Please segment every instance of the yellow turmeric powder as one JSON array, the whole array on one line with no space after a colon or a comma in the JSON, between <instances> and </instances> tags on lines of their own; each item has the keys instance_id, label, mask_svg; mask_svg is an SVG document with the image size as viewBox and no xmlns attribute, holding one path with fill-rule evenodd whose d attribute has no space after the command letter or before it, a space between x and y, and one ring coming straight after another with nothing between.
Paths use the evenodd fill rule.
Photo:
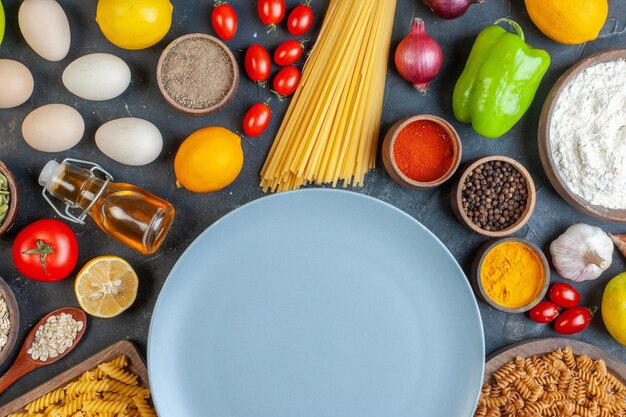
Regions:
<instances>
[{"instance_id":1,"label":"yellow turmeric powder","mask_svg":"<svg viewBox=\"0 0 626 417\"><path fill-rule=\"evenodd\" d=\"M508 308L519 308L531 302L540 293L544 280L544 271L542 261L532 248L518 242L506 242L493 247L485 257L481 269L481 282L486 293L495 303Z\"/></svg>"}]
</instances>

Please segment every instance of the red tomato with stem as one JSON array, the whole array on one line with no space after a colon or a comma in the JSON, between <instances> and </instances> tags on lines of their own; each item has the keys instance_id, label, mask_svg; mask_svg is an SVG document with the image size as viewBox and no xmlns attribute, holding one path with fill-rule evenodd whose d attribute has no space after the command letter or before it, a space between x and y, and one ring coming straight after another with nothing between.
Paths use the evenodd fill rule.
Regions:
<instances>
[{"instance_id":1,"label":"red tomato with stem","mask_svg":"<svg viewBox=\"0 0 626 417\"><path fill-rule=\"evenodd\" d=\"M284 17L286 11L285 0L259 0L257 10L260 18L263 23L268 26L268 31L276 30L276 25L281 22Z\"/></svg>"},{"instance_id":2,"label":"red tomato with stem","mask_svg":"<svg viewBox=\"0 0 626 417\"><path fill-rule=\"evenodd\" d=\"M308 4L302 4L293 9L288 18L287 25L288 30L291 35L296 36L300 36L304 34L310 30L313 24L314 14L312 9Z\"/></svg>"},{"instance_id":3,"label":"red tomato with stem","mask_svg":"<svg viewBox=\"0 0 626 417\"><path fill-rule=\"evenodd\" d=\"M301 76L300 71L297 67L293 66L289 66L284 68L278 73L274 79L273 84L273 88L276 93L283 97L291 96L296 90L299 84Z\"/></svg>"},{"instance_id":4,"label":"red tomato with stem","mask_svg":"<svg viewBox=\"0 0 626 417\"><path fill-rule=\"evenodd\" d=\"M69 276L74 269L78 259L78 243L72 230L65 223L50 219L45 219L34 222L20 231L14 241L12 249L12 257L16 267L21 274L28 278L39 281L51 282L61 280Z\"/></svg>"},{"instance_id":5,"label":"red tomato with stem","mask_svg":"<svg viewBox=\"0 0 626 417\"><path fill-rule=\"evenodd\" d=\"M295 64L299 60L303 54L303 46L300 42L293 40L288 40L279 45L274 54L274 61L277 65L282 66L287 66Z\"/></svg>"},{"instance_id":6,"label":"red tomato with stem","mask_svg":"<svg viewBox=\"0 0 626 417\"><path fill-rule=\"evenodd\" d=\"M560 307L565 308L571 308L575 307L579 304L580 300L580 295L577 290L570 285L563 283L556 283L551 286L549 293L549 299L555 304Z\"/></svg>"},{"instance_id":7,"label":"red tomato with stem","mask_svg":"<svg viewBox=\"0 0 626 417\"><path fill-rule=\"evenodd\" d=\"M532 321L539 323L548 323L553 321L559 315L559 311L557 306L551 302L545 301L541 301L534 307L529 311L529 316Z\"/></svg>"},{"instance_id":8,"label":"red tomato with stem","mask_svg":"<svg viewBox=\"0 0 626 417\"><path fill-rule=\"evenodd\" d=\"M271 71L271 59L269 54L263 46L256 44L254 44L247 49L245 57L245 66L246 72L251 80L262 83L268 79Z\"/></svg>"},{"instance_id":9,"label":"red tomato with stem","mask_svg":"<svg viewBox=\"0 0 626 417\"><path fill-rule=\"evenodd\" d=\"M575 308L568 309L561 313L557 319L554 326L556 332L565 335L569 335L581 332L589 326L594 315L596 308L590 309L583 307L573 307Z\"/></svg>"},{"instance_id":10,"label":"red tomato with stem","mask_svg":"<svg viewBox=\"0 0 626 417\"><path fill-rule=\"evenodd\" d=\"M271 110L267 103L258 103L252 106L247 113L244 119L244 131L248 136L255 137L263 133L267 128L271 120Z\"/></svg>"},{"instance_id":11,"label":"red tomato with stem","mask_svg":"<svg viewBox=\"0 0 626 417\"><path fill-rule=\"evenodd\" d=\"M228 4L217 2L212 14L212 24L215 31L220 38L225 41L231 40L236 34L238 26L238 20L236 12L233 7Z\"/></svg>"}]
</instances>

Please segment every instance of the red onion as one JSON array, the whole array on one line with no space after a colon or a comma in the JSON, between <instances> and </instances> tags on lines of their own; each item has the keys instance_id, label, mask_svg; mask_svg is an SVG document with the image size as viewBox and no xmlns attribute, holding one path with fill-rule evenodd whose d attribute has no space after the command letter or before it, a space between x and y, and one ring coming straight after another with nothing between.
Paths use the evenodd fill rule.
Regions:
<instances>
[{"instance_id":1,"label":"red onion","mask_svg":"<svg viewBox=\"0 0 626 417\"><path fill-rule=\"evenodd\" d=\"M402 77L413 84L416 89L424 93L427 91L429 82L438 74L443 62L443 55L440 45L432 38L425 33L423 20L419 18L414 18L411 31L400 43L395 54L395 63L398 70Z\"/></svg>"},{"instance_id":2,"label":"red onion","mask_svg":"<svg viewBox=\"0 0 626 417\"><path fill-rule=\"evenodd\" d=\"M446 19L454 19L459 17L466 13L471 4L478 3L482 3L483 0L423 0L426 5L436 14L440 17Z\"/></svg>"}]
</instances>

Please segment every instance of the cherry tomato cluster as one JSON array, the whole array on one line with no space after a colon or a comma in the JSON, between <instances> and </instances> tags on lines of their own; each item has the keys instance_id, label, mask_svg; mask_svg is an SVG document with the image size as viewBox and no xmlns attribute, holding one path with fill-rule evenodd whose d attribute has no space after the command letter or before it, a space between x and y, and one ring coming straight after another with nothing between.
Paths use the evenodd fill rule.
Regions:
<instances>
[{"instance_id":1,"label":"cherry tomato cluster","mask_svg":"<svg viewBox=\"0 0 626 417\"><path fill-rule=\"evenodd\" d=\"M273 91L280 97L287 97L292 95L298 87L301 77L300 71L295 65L303 55L303 43L296 40L288 40L279 45L273 56L274 63L282 68L275 76L273 82ZM265 47L259 44L252 44L245 53L244 67L249 78L263 86L270 76L272 68L272 60L269 53ZM233 7L226 3L218 0L212 12L212 23L216 33L223 41L229 41L235 36L238 25L237 14ZM271 118L271 110L268 104L268 102L254 104L247 113L244 119L244 130L247 135L254 137L263 133L269 125ZM286 9L285 0L258 0L257 11L260 19L268 28L268 32L275 31L286 15ZM302 36L310 30L313 24L314 12L307 3L298 5L290 13L287 19L287 31L294 36Z\"/></svg>"},{"instance_id":2,"label":"cherry tomato cluster","mask_svg":"<svg viewBox=\"0 0 626 417\"><path fill-rule=\"evenodd\" d=\"M569 335L581 332L587 328L591 322L595 310L578 306L581 297L577 290L570 285L563 283L556 283L551 286L548 296L551 301L542 301L529 311L529 315L532 320L538 323L549 323L554 321L554 328L556 332L565 335ZM560 312L560 308L565 310Z\"/></svg>"}]
</instances>

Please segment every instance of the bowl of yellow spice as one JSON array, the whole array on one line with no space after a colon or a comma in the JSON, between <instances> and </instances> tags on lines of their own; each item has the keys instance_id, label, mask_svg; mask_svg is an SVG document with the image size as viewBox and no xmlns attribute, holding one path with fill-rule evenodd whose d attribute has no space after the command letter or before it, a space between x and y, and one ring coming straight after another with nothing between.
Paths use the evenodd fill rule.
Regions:
<instances>
[{"instance_id":1,"label":"bowl of yellow spice","mask_svg":"<svg viewBox=\"0 0 626 417\"><path fill-rule=\"evenodd\" d=\"M533 243L524 239L512 237L487 242L479 251L474 259L472 281L475 291L480 298L493 307L501 311L509 313L521 313L529 310L537 304L545 295L548 289L550 278L550 271L548 262L542 251Z\"/></svg>"}]
</instances>

